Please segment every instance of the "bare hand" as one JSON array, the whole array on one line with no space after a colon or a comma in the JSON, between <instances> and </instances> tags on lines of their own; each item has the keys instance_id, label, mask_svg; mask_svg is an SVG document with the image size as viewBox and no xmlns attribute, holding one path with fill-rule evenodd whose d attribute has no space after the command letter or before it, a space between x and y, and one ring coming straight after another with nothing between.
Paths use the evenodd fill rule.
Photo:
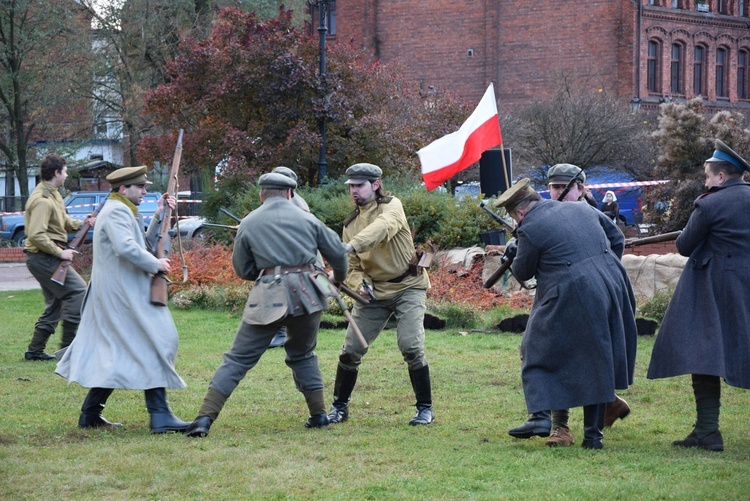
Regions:
<instances>
[{"instance_id":1,"label":"bare hand","mask_svg":"<svg viewBox=\"0 0 750 501\"><path fill-rule=\"evenodd\" d=\"M66 249L61 251L60 258L61 259L65 261L72 261L75 255L80 253L72 249Z\"/></svg>"},{"instance_id":2,"label":"bare hand","mask_svg":"<svg viewBox=\"0 0 750 501\"><path fill-rule=\"evenodd\" d=\"M157 203L157 207L156 214L159 215L164 206L165 200L170 209L174 210L176 206L176 200L174 196L167 194L169 193L164 193Z\"/></svg>"},{"instance_id":3,"label":"bare hand","mask_svg":"<svg viewBox=\"0 0 750 501\"><path fill-rule=\"evenodd\" d=\"M91 227L93 227L95 224L96 220L96 216L90 214L86 216L86 217L84 220L85 224L87 224Z\"/></svg>"},{"instance_id":4,"label":"bare hand","mask_svg":"<svg viewBox=\"0 0 750 501\"><path fill-rule=\"evenodd\" d=\"M171 270L171 267L170 260L166 258L158 259L159 263L159 268L158 268L160 272L167 273Z\"/></svg>"}]
</instances>

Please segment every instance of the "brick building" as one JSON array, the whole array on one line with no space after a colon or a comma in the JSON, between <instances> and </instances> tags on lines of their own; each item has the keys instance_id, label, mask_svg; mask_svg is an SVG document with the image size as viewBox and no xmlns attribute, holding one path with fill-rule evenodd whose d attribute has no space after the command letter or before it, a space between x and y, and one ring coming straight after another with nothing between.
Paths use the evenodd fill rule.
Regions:
<instances>
[{"instance_id":1,"label":"brick building","mask_svg":"<svg viewBox=\"0 0 750 501\"><path fill-rule=\"evenodd\" d=\"M628 102L635 97L646 107L655 107L664 99L688 99L700 94L712 108L750 108L750 0L664 0L606 0L583 2L552 0L437 0L430 2L419 0L348 0L335 3L335 31L330 41L354 42L384 62L399 61L406 66L409 77L418 80L424 89L450 90L469 100L478 101L490 82L494 82L500 106L507 109L526 104L531 99L545 97L557 89L556 81L564 76L579 77L593 89L606 88Z\"/></svg>"}]
</instances>

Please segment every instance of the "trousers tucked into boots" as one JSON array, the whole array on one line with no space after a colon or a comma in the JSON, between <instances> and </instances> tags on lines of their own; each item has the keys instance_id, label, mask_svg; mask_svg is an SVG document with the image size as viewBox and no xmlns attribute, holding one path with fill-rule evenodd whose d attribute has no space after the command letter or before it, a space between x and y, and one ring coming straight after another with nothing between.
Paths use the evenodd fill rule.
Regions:
<instances>
[{"instance_id":1,"label":"trousers tucked into boots","mask_svg":"<svg viewBox=\"0 0 750 501\"><path fill-rule=\"evenodd\" d=\"M604 420L606 408L606 403L584 406L583 410L584 414L584 439L582 442L582 447L590 449L601 449L603 446L602 442L603 436L602 430L604 426Z\"/></svg>"},{"instance_id":2,"label":"trousers tucked into boots","mask_svg":"<svg viewBox=\"0 0 750 501\"><path fill-rule=\"evenodd\" d=\"M145 391L145 398L146 406L150 416L150 425L151 433L181 432L185 432L190 423L182 421L173 414L168 404L166 392L165 388L154 388Z\"/></svg>"},{"instance_id":3,"label":"trousers tucked into boots","mask_svg":"<svg viewBox=\"0 0 750 501\"><path fill-rule=\"evenodd\" d=\"M410 379L416 398L416 415L410 420L409 424L413 426L427 424L434 422L434 416L432 410L431 385L429 366L425 365L419 369L413 370L409 370Z\"/></svg>"},{"instance_id":4,"label":"trousers tucked into boots","mask_svg":"<svg viewBox=\"0 0 750 501\"><path fill-rule=\"evenodd\" d=\"M339 423L348 420L348 407L352 391L356 383L358 375L358 370L351 371L338 366L334 386L333 405L328 415L329 423Z\"/></svg>"},{"instance_id":5,"label":"trousers tucked into boots","mask_svg":"<svg viewBox=\"0 0 750 501\"><path fill-rule=\"evenodd\" d=\"M113 391L111 388L91 388L88 393L83 403L79 420L79 427L83 428L104 427L122 427L121 423L115 423L107 421L101 414L105 406L107 400Z\"/></svg>"},{"instance_id":6,"label":"trousers tucked into boots","mask_svg":"<svg viewBox=\"0 0 750 501\"><path fill-rule=\"evenodd\" d=\"M698 438L702 438L718 430L721 403L720 399L721 395L721 382L719 376L713 376L694 374L692 376L692 383L696 404L696 412L695 433Z\"/></svg>"},{"instance_id":7,"label":"trousers tucked into boots","mask_svg":"<svg viewBox=\"0 0 750 501\"><path fill-rule=\"evenodd\" d=\"M209 387L197 416L193 422L189 424L185 434L189 437L204 437L208 435L211 425L218 417L226 402L228 397L222 394L214 388Z\"/></svg>"}]
</instances>

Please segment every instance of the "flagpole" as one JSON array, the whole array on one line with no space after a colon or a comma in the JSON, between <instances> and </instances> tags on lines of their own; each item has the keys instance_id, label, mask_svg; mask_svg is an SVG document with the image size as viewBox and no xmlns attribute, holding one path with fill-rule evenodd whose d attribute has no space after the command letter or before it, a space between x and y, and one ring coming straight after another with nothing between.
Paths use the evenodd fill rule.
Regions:
<instances>
[{"instance_id":1,"label":"flagpole","mask_svg":"<svg viewBox=\"0 0 750 501\"><path fill-rule=\"evenodd\" d=\"M510 184L508 176L508 169L507 169L505 157L504 152L504 147L502 142L501 140L500 147L501 158L502 164L503 174L504 174L506 190L510 188Z\"/></svg>"}]
</instances>

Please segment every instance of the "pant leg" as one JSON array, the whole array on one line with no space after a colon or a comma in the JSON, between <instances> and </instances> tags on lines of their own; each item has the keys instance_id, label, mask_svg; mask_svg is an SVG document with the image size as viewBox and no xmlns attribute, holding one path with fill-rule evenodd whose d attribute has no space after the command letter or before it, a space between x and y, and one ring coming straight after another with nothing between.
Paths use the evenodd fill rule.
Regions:
<instances>
[{"instance_id":1,"label":"pant leg","mask_svg":"<svg viewBox=\"0 0 750 501\"><path fill-rule=\"evenodd\" d=\"M365 305L356 302L351 315L369 345L375 340L383 329L393 313L390 304L390 300L377 300ZM368 349L362 346L351 326L349 326L346 333L345 339L339 354L339 367L349 371L356 371Z\"/></svg>"},{"instance_id":2,"label":"pant leg","mask_svg":"<svg viewBox=\"0 0 750 501\"><path fill-rule=\"evenodd\" d=\"M397 324L397 342L402 355L410 370L416 370L428 365L424 350L424 343L425 337L424 324L426 289L408 289L392 300Z\"/></svg>"},{"instance_id":3,"label":"pant leg","mask_svg":"<svg viewBox=\"0 0 750 501\"><path fill-rule=\"evenodd\" d=\"M307 393L322 390L324 386L317 356L314 351L317 344L317 337L322 311L311 314L294 317L288 317L285 321L287 328L287 339L284 345L286 353L285 363L292 371L296 387L300 392Z\"/></svg>"},{"instance_id":4,"label":"pant leg","mask_svg":"<svg viewBox=\"0 0 750 501\"><path fill-rule=\"evenodd\" d=\"M254 325L241 322L234 339L232 347L223 356L223 362L217 369L208 387L216 390L224 396L229 397L248 371L256 365L263 354L267 350L271 340L282 324L278 322L266 326Z\"/></svg>"}]
</instances>

